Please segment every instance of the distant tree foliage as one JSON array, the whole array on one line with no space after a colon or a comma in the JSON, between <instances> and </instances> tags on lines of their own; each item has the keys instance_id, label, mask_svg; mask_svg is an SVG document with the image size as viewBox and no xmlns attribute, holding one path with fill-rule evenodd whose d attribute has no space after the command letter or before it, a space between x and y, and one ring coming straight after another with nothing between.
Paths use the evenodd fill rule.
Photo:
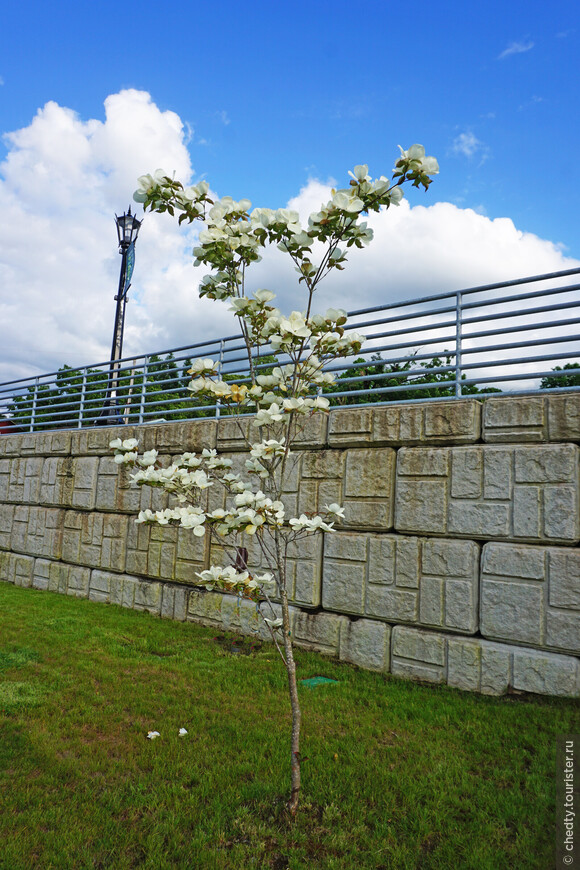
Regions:
<instances>
[{"instance_id":1,"label":"distant tree foliage","mask_svg":"<svg viewBox=\"0 0 580 870\"><path fill-rule=\"evenodd\" d=\"M564 388L576 386L580 386L580 363L576 362L566 364L562 367L557 365L553 370L555 372L569 372L576 369L576 374L567 374L550 375L542 379L540 386L541 389L545 389Z\"/></svg>"},{"instance_id":2,"label":"distant tree foliage","mask_svg":"<svg viewBox=\"0 0 580 870\"><path fill-rule=\"evenodd\" d=\"M369 359L357 358L353 366L339 374L334 385L325 391L333 406L341 406L451 397L455 395L454 371L437 371L453 366L454 355L446 352L427 361L418 360L411 356L403 362L391 363L375 353ZM200 417L213 416L216 398L190 394L189 390L191 358L179 362L170 354L164 357L153 354L149 359L144 390L142 369L122 368L119 373L118 404L120 414L128 423L137 422L142 411L144 420L163 419L167 421ZM109 370L87 369L83 400L83 370L64 365L58 372L54 386L38 385L33 427L35 431L74 427L82 411L82 426L87 427L96 426L106 400ZM566 388L580 385L580 363L576 362L554 367L555 374L542 378L540 389ZM32 385L23 396L14 398L9 412L12 423L28 430L32 419L35 389ZM482 395L501 392L499 388L467 384L462 386L462 395ZM276 362L275 357L266 355L259 359L259 369L262 374L270 374ZM223 372L224 381L239 381L243 372ZM220 409L220 416L228 416L233 411L224 405ZM353 395L335 395L341 393L358 393Z\"/></svg>"},{"instance_id":3,"label":"distant tree foliage","mask_svg":"<svg viewBox=\"0 0 580 870\"><path fill-rule=\"evenodd\" d=\"M380 354L373 354L369 361L362 358L355 360L355 366L341 373L337 378L334 386L324 393L330 397L332 393L341 393L347 391L363 391L360 395L334 397L332 405L345 405L392 402L418 399L451 397L455 395L454 371L436 371L453 366L454 355L446 352L443 357L436 356L427 361L420 361L411 356L403 363L390 363L382 358ZM480 388L476 385L467 384L462 387L462 395L471 395L502 392L493 386ZM370 392L376 389L385 390L391 388L392 392ZM416 389L417 386L425 384L425 389ZM413 386L415 389L399 389ZM462 374L462 381L467 377Z\"/></svg>"}]
</instances>

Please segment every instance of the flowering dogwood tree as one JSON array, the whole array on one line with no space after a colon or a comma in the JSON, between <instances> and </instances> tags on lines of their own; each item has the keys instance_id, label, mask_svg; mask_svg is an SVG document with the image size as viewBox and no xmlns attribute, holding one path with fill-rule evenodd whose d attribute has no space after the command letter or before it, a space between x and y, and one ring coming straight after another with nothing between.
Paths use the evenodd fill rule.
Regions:
<instances>
[{"instance_id":1,"label":"flowering dogwood tree","mask_svg":"<svg viewBox=\"0 0 580 870\"><path fill-rule=\"evenodd\" d=\"M198 359L192 367L191 393L213 396L236 416L247 445L246 475L231 473L232 461L207 448L201 454L187 453L163 468L154 449L139 455L136 439L111 441L117 463L135 467L134 483L161 488L172 496L166 510L140 512L137 523L178 524L200 537L208 534L223 548L223 562L197 574L197 583L209 590L222 590L254 601L286 666L292 715L291 754L291 792L287 807L293 815L298 807L300 786L300 712L290 619L287 563L288 547L302 537L322 532L331 533L344 512L338 503L326 504L321 512L289 516L282 496L292 461L292 448L308 417L329 411L329 401L320 393L334 378L324 367L330 362L357 354L365 337L345 330L346 312L329 308L325 314L312 313L313 296L320 282L334 269L343 270L350 248L366 246L374 235L361 216L400 203L404 182L427 189L438 169L437 161L416 144L407 151L401 150L390 181L385 176L372 180L365 164L354 167L348 189L332 190L332 198L302 226L297 212L286 209L251 208L249 200L210 199L207 181L187 188L161 171L141 177L134 198L149 210L179 215L179 223L200 220L205 224L193 253L196 265L204 264L212 270L200 283L200 296L228 301L240 323L247 350L248 375L237 383L223 381L213 359ZM264 288L246 296L245 279L248 266L260 260L260 250L272 243L291 258L304 290L304 309L284 314L272 304L276 294ZM268 570L260 575L248 567L244 536L254 536ZM225 508L208 509L207 488L220 487L226 492ZM257 437L248 439L239 416L253 412L252 429ZM279 362L276 367L260 365L264 355Z\"/></svg>"}]
</instances>

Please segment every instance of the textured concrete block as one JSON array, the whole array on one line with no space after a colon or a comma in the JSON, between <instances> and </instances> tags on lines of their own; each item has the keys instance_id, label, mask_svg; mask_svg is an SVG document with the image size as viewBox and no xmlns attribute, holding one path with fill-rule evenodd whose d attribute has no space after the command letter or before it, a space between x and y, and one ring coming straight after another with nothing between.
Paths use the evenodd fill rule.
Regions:
<instances>
[{"instance_id":1,"label":"textured concrete block","mask_svg":"<svg viewBox=\"0 0 580 870\"><path fill-rule=\"evenodd\" d=\"M505 447L462 447L434 449L422 448L404 448L399 451L396 488L395 527L398 531L450 535L460 537L574 544L580 540L578 460L578 445L556 445Z\"/></svg>"},{"instance_id":2,"label":"textured concrete block","mask_svg":"<svg viewBox=\"0 0 580 870\"><path fill-rule=\"evenodd\" d=\"M355 615L362 615L390 622L415 623L431 627L447 628L464 633L474 633L478 626L478 599L479 547L474 542L359 533L338 532L326 537L323 570L322 604L325 609Z\"/></svg>"},{"instance_id":3,"label":"textured concrete block","mask_svg":"<svg viewBox=\"0 0 580 870\"><path fill-rule=\"evenodd\" d=\"M97 427L89 429L82 429L71 433L71 452L72 456L92 456L99 455L101 456L112 455L109 445L112 440L119 438L123 440L134 437L136 437L134 427L130 426L123 426L121 427Z\"/></svg>"},{"instance_id":4,"label":"textured concrete block","mask_svg":"<svg viewBox=\"0 0 580 870\"><path fill-rule=\"evenodd\" d=\"M447 533L448 488L445 480L423 478L417 479L401 477L397 480L396 491L394 527L399 531L418 532L429 534L443 534Z\"/></svg>"},{"instance_id":5,"label":"textured concrete block","mask_svg":"<svg viewBox=\"0 0 580 870\"><path fill-rule=\"evenodd\" d=\"M489 442L535 442L548 440L547 416L546 409L547 402L545 397L503 397L493 398L489 397L484 404L483 425L483 440Z\"/></svg>"},{"instance_id":6,"label":"textured concrete block","mask_svg":"<svg viewBox=\"0 0 580 870\"><path fill-rule=\"evenodd\" d=\"M330 411L328 422L328 441L330 446L353 446L357 447L366 442L370 442L372 437L373 413L373 408L341 408Z\"/></svg>"},{"instance_id":7,"label":"textured concrete block","mask_svg":"<svg viewBox=\"0 0 580 870\"><path fill-rule=\"evenodd\" d=\"M88 598L91 572L88 568L81 566L71 565L67 567L67 587L66 591L68 595L81 598Z\"/></svg>"},{"instance_id":8,"label":"textured concrete block","mask_svg":"<svg viewBox=\"0 0 580 870\"><path fill-rule=\"evenodd\" d=\"M48 560L36 559L33 569L32 586L37 589L44 591L48 590L50 578L50 568L52 563Z\"/></svg>"},{"instance_id":9,"label":"textured concrete block","mask_svg":"<svg viewBox=\"0 0 580 870\"><path fill-rule=\"evenodd\" d=\"M15 508L14 505L6 504L0 504L0 549L10 550L12 530L14 521Z\"/></svg>"},{"instance_id":10,"label":"textured concrete block","mask_svg":"<svg viewBox=\"0 0 580 870\"><path fill-rule=\"evenodd\" d=\"M580 611L580 549L569 550L553 548L549 550L549 604L553 607Z\"/></svg>"},{"instance_id":11,"label":"textured concrete block","mask_svg":"<svg viewBox=\"0 0 580 870\"><path fill-rule=\"evenodd\" d=\"M32 586L32 581L34 565L35 560L31 557L17 554L10 554L10 559L8 563L8 575L6 579L18 586L24 587L28 587Z\"/></svg>"},{"instance_id":12,"label":"textured concrete block","mask_svg":"<svg viewBox=\"0 0 580 870\"><path fill-rule=\"evenodd\" d=\"M156 614L160 614L161 609L162 587L162 583L143 580L139 580L135 585L134 609Z\"/></svg>"},{"instance_id":13,"label":"textured concrete block","mask_svg":"<svg viewBox=\"0 0 580 870\"><path fill-rule=\"evenodd\" d=\"M580 442L580 393L576 392L566 395L549 395L548 400L548 428L550 441L567 441Z\"/></svg>"},{"instance_id":14,"label":"textured concrete block","mask_svg":"<svg viewBox=\"0 0 580 870\"><path fill-rule=\"evenodd\" d=\"M217 423L216 430L217 448L218 452L246 451L248 443L258 440L258 431L256 427L252 426L252 422L251 418L244 418L238 419L234 417L223 417Z\"/></svg>"},{"instance_id":15,"label":"textured concrete block","mask_svg":"<svg viewBox=\"0 0 580 870\"><path fill-rule=\"evenodd\" d=\"M390 404L373 408L372 427L372 442L400 445L439 443L453 444L470 443L479 440L481 425L481 404L475 400L468 399L415 405L402 405Z\"/></svg>"},{"instance_id":16,"label":"textured concrete block","mask_svg":"<svg viewBox=\"0 0 580 870\"><path fill-rule=\"evenodd\" d=\"M418 629L395 626L392 631L391 666L391 671L394 675L414 679L419 679L437 683L445 682L446 676L446 637Z\"/></svg>"},{"instance_id":17,"label":"textured concrete block","mask_svg":"<svg viewBox=\"0 0 580 870\"><path fill-rule=\"evenodd\" d=\"M95 506L99 461L98 457L82 457L74 459L72 465L72 473L74 481L71 501L72 507L79 509L92 510Z\"/></svg>"},{"instance_id":18,"label":"textured concrete block","mask_svg":"<svg viewBox=\"0 0 580 870\"><path fill-rule=\"evenodd\" d=\"M577 697L580 693L580 661L576 658L531 650L519 650L514 647L513 656L513 687L517 690L540 694Z\"/></svg>"},{"instance_id":19,"label":"textured concrete block","mask_svg":"<svg viewBox=\"0 0 580 870\"><path fill-rule=\"evenodd\" d=\"M112 451L111 455L102 457L99 462L95 503L95 509L99 511L112 512L127 512L133 514L137 514L141 508L142 493L145 487L141 488L133 484L131 480L131 472L127 467L116 465Z\"/></svg>"},{"instance_id":20,"label":"textured concrete block","mask_svg":"<svg viewBox=\"0 0 580 870\"><path fill-rule=\"evenodd\" d=\"M107 603L111 600L111 573L97 570L93 570L90 577L88 597L92 600L100 602Z\"/></svg>"},{"instance_id":21,"label":"textured concrete block","mask_svg":"<svg viewBox=\"0 0 580 870\"><path fill-rule=\"evenodd\" d=\"M339 653L340 637L341 630L348 622L347 617L323 612L313 614L302 611L296 611L293 632L294 641L299 646L309 649L315 650L338 657Z\"/></svg>"},{"instance_id":22,"label":"textured concrete block","mask_svg":"<svg viewBox=\"0 0 580 870\"><path fill-rule=\"evenodd\" d=\"M580 550L552 547L537 547L504 543L488 543L483 547L481 575L480 629L485 637L576 653L580 653Z\"/></svg>"},{"instance_id":23,"label":"textured concrete block","mask_svg":"<svg viewBox=\"0 0 580 870\"><path fill-rule=\"evenodd\" d=\"M321 584L323 537L322 533L314 533L289 544L287 551L286 574L286 581L289 600L295 604L307 607L319 607L321 600ZM251 572L260 574L273 571L256 536L245 536L244 546L248 549L248 567ZM231 564L232 558L224 553L221 547L214 545L210 551L209 564L222 565ZM271 549L273 544L266 536L266 545Z\"/></svg>"},{"instance_id":24,"label":"textured concrete block","mask_svg":"<svg viewBox=\"0 0 580 870\"><path fill-rule=\"evenodd\" d=\"M357 665L365 669L379 671L388 671L390 666L390 651L391 627L383 623L366 619L359 619L355 620L348 620L341 629L339 644L339 659Z\"/></svg>"},{"instance_id":25,"label":"textured concrete block","mask_svg":"<svg viewBox=\"0 0 580 870\"><path fill-rule=\"evenodd\" d=\"M40 481L39 500L40 504L62 507L71 505L73 488L72 460L68 457L47 457L43 463Z\"/></svg>"},{"instance_id":26,"label":"textured concrete block","mask_svg":"<svg viewBox=\"0 0 580 870\"><path fill-rule=\"evenodd\" d=\"M193 589L190 591L187 612L187 620L194 621L203 624L223 628L221 610L223 594L202 589Z\"/></svg>"},{"instance_id":27,"label":"textured concrete block","mask_svg":"<svg viewBox=\"0 0 580 870\"><path fill-rule=\"evenodd\" d=\"M542 589L531 584L507 582L503 583L485 579L482 583L481 592L480 625L483 636L541 645L543 638L543 624L545 619Z\"/></svg>"},{"instance_id":28,"label":"textured concrete block","mask_svg":"<svg viewBox=\"0 0 580 870\"><path fill-rule=\"evenodd\" d=\"M62 528L64 511L54 508L48 508L33 506L15 507L11 538L11 546L13 550L30 555L43 556L50 559L57 559L61 557L62 541Z\"/></svg>"},{"instance_id":29,"label":"textured concrete block","mask_svg":"<svg viewBox=\"0 0 580 870\"><path fill-rule=\"evenodd\" d=\"M187 617L187 607L189 594L188 590L181 587L171 585L167 583L162 583L162 597L160 615L164 618L169 618L178 621L185 621Z\"/></svg>"}]
</instances>

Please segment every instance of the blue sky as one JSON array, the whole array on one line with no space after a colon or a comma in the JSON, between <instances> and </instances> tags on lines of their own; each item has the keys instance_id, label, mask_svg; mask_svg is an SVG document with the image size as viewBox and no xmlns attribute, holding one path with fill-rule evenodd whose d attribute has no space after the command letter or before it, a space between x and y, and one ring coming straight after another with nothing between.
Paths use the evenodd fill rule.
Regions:
<instances>
[{"instance_id":1,"label":"blue sky","mask_svg":"<svg viewBox=\"0 0 580 870\"><path fill-rule=\"evenodd\" d=\"M180 169L174 148L188 151L194 179L207 178L217 193L250 198L255 205L279 206L300 195L314 180L344 183L347 169L366 161L372 175L390 174L398 146L420 142L440 161L441 173L427 194L411 192L410 206L449 203L473 224L470 210L489 221L474 228L475 238L499 219L509 218L517 231L551 243L555 269L559 258L580 258L576 156L580 134L578 103L580 16L577 3L483 3L295 2L290 5L261 2L206 4L190 2L31 2L24 5L4 3L0 41L0 196L10 199L14 212L3 239L10 251L16 211L34 217L31 240L41 253L49 246L49 225L58 226L62 245L69 225L77 228L90 199L79 168L85 159L71 157L71 173L80 175L77 188L69 178L68 208L56 206L47 192L37 198L23 176L42 170L48 178L66 146L61 143L63 111L75 118L89 149L93 147L93 124L107 124L104 102L111 95L145 93L158 113L141 124L140 143L160 118L177 118L182 125L179 143L160 138L158 150L137 147L129 129L115 135L116 147L125 148L122 171L99 152L99 179L91 174L91 190L117 173L114 189L99 201L104 213L124 210L139 174L158 168ZM182 334L160 326L144 288L139 288L138 258L135 273L136 315L129 342L178 341ZM36 326L40 351L33 365L46 367L58 354L57 334L75 329L52 313ZM3 228L0 223L0 304L19 289L19 262L16 253L2 261ZM88 270L112 276L117 264L109 248L100 254L96 244L82 256ZM70 349L73 354L105 352L109 329L106 311L95 327L94 341ZM487 275L450 268L449 279L476 283ZM51 101L63 110L49 118L34 126L36 114ZM20 314L12 307L5 315L17 333ZM529 256L530 274L544 267L544 259ZM448 247L466 243L450 229ZM430 291L418 275L415 296ZM53 271L60 289L68 275ZM40 338L47 330L56 332L52 343ZM525 271L526 257L515 258Z\"/></svg>"}]
</instances>

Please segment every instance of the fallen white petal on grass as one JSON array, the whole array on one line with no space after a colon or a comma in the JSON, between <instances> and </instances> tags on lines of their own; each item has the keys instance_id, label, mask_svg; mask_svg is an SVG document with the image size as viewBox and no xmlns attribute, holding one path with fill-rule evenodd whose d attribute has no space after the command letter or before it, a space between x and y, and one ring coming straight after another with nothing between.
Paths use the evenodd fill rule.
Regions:
<instances>
[{"instance_id":1,"label":"fallen white petal on grass","mask_svg":"<svg viewBox=\"0 0 580 870\"><path fill-rule=\"evenodd\" d=\"M180 728L178 734L179 737L183 737L187 735L188 733L188 731L184 728Z\"/></svg>"},{"instance_id":2,"label":"fallen white petal on grass","mask_svg":"<svg viewBox=\"0 0 580 870\"><path fill-rule=\"evenodd\" d=\"M160 732L156 731L149 731L147 735L147 739L149 739L153 740L160 736Z\"/></svg>"}]
</instances>

